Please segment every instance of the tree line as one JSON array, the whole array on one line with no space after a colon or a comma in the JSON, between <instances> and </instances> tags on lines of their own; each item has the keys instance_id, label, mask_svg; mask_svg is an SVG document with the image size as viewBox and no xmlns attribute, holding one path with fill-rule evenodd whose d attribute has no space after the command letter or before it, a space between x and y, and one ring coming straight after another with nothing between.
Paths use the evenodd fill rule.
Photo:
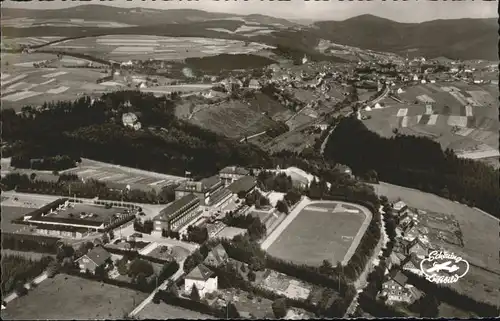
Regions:
<instances>
[{"instance_id":1,"label":"tree line","mask_svg":"<svg viewBox=\"0 0 500 321\"><path fill-rule=\"evenodd\" d=\"M500 186L498 182L500 178L500 171L480 162L458 158L449 148L443 152L439 144L427 138L401 135L391 138L384 138L375 133L370 131L358 120L353 117L349 117L342 120L329 138L325 151L325 158L349 165L356 175L362 175L371 170L376 171L379 179L387 182L421 190L472 206L476 206L496 217L500 217Z\"/></svg>"},{"instance_id":2,"label":"tree line","mask_svg":"<svg viewBox=\"0 0 500 321\"><path fill-rule=\"evenodd\" d=\"M158 192L154 190L145 191L136 189L125 189L121 190L111 189L103 182L91 179L84 182L75 179L69 174L64 174L60 176L57 182L47 181L36 179L36 175L30 177L26 174L10 173L3 177L0 181L3 190L15 190L19 192L67 196L85 198L93 198L97 197L107 200L140 203L151 203L166 204L174 200L175 195L172 187L166 187Z\"/></svg>"},{"instance_id":3,"label":"tree line","mask_svg":"<svg viewBox=\"0 0 500 321\"><path fill-rule=\"evenodd\" d=\"M89 97L83 97L73 101L64 101L45 103L39 110L29 106L23 107L23 113L17 114L11 109L2 109L1 114L3 125L3 138L7 145L3 153L7 156L21 156L33 158L53 157L57 155L67 155L75 159L86 157L106 162L183 176L189 170L195 178L209 176L219 169L232 164L260 166L269 163L269 155L252 144L241 143L196 126L175 117L175 102L174 98L158 97L136 91L120 91L102 95L99 100L93 100ZM138 131L125 127L122 123L121 116L128 112L137 113L144 129Z\"/></svg>"}]
</instances>

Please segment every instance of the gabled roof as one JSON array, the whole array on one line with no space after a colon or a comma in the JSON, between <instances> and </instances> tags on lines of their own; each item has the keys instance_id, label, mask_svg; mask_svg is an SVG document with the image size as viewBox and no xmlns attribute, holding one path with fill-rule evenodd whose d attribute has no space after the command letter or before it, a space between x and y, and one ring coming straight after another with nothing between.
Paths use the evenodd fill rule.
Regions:
<instances>
[{"instance_id":1,"label":"gabled roof","mask_svg":"<svg viewBox=\"0 0 500 321\"><path fill-rule=\"evenodd\" d=\"M393 270L390 274L391 279L403 287L405 286L408 278L402 273L398 270Z\"/></svg>"},{"instance_id":2,"label":"gabled roof","mask_svg":"<svg viewBox=\"0 0 500 321\"><path fill-rule=\"evenodd\" d=\"M186 279L190 279L206 281L215 273L203 264L200 264L194 268L186 277Z\"/></svg>"},{"instance_id":3,"label":"gabled roof","mask_svg":"<svg viewBox=\"0 0 500 321\"><path fill-rule=\"evenodd\" d=\"M218 244L218 245L213 248L212 248L211 252L219 263L223 263L225 259L228 256L226 251L222 244Z\"/></svg>"},{"instance_id":4,"label":"gabled roof","mask_svg":"<svg viewBox=\"0 0 500 321\"><path fill-rule=\"evenodd\" d=\"M405 207L406 205L407 207L406 203L402 202L404 201L399 201L397 202L393 205L393 207L394 209L399 210Z\"/></svg>"},{"instance_id":5,"label":"gabled roof","mask_svg":"<svg viewBox=\"0 0 500 321\"><path fill-rule=\"evenodd\" d=\"M241 191L246 192L250 191L253 187L255 187L257 183L255 178L251 176L245 176L230 184L227 188L229 190L233 193L236 194Z\"/></svg>"},{"instance_id":6,"label":"gabled roof","mask_svg":"<svg viewBox=\"0 0 500 321\"><path fill-rule=\"evenodd\" d=\"M79 260L84 257L86 257L92 261L98 266L100 266L106 262L107 260L111 258L111 254L102 247L101 246L97 246L90 251L85 255L78 259Z\"/></svg>"}]
</instances>

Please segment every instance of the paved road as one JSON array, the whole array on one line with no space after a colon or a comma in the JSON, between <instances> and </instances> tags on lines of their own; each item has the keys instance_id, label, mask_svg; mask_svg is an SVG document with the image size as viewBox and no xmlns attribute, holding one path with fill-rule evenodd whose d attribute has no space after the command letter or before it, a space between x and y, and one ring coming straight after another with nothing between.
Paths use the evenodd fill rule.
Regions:
<instances>
[{"instance_id":1,"label":"paved road","mask_svg":"<svg viewBox=\"0 0 500 321\"><path fill-rule=\"evenodd\" d=\"M163 290L165 290L167 286L171 281L176 282L179 278L183 276L184 273L183 268L184 260L183 260L179 262L179 270L172 276L168 279L166 280L157 288L143 301L129 314L129 317L133 317L139 313L146 305L150 303L158 291Z\"/></svg>"},{"instance_id":2,"label":"paved road","mask_svg":"<svg viewBox=\"0 0 500 321\"><path fill-rule=\"evenodd\" d=\"M386 244L388 240L388 236L386 235L385 230L382 222L381 227L381 236L378 243L374 250L372 255L365 267L365 268L358 278L354 283L354 286L357 292L351 303L345 313L344 318L349 317L355 310L358 305L358 299L359 295L364 289L368 284L367 280L367 276L372 272L375 267L374 263L381 254L382 248Z\"/></svg>"}]
</instances>

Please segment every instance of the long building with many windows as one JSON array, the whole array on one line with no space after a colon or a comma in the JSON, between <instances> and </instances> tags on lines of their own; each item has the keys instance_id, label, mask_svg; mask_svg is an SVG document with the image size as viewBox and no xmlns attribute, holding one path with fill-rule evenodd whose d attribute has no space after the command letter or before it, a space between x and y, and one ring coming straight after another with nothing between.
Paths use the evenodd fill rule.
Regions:
<instances>
[{"instance_id":1,"label":"long building with many windows","mask_svg":"<svg viewBox=\"0 0 500 321\"><path fill-rule=\"evenodd\" d=\"M154 230L160 232L164 229L173 231L177 231L187 223L202 213L199 207L200 203L200 199L194 194L188 194L177 200L163 210L153 219L154 223Z\"/></svg>"}]
</instances>

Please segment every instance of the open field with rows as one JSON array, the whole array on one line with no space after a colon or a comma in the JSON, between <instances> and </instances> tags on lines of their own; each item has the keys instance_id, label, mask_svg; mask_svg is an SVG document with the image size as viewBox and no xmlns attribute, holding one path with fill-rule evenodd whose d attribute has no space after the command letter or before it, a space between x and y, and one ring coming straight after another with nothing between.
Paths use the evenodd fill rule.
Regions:
<instances>
[{"instance_id":1,"label":"open field with rows","mask_svg":"<svg viewBox=\"0 0 500 321\"><path fill-rule=\"evenodd\" d=\"M110 87L96 84L96 80L105 76L106 69L72 68L66 68L59 66L52 68L35 68L33 64L57 59L56 55L34 53L36 54L5 54L2 58L1 89L2 91L1 98L2 108L13 108L17 111L20 111L22 107L27 105L36 106L42 105L45 101L73 100L82 94L98 95L110 89ZM58 62L62 64L74 64L85 63L85 61L68 57L64 57Z\"/></svg>"},{"instance_id":2,"label":"open field with rows","mask_svg":"<svg viewBox=\"0 0 500 321\"><path fill-rule=\"evenodd\" d=\"M88 27L111 28L118 28L129 27L134 26L128 24L111 21L94 20L78 19L45 19L23 18L9 18L4 20L3 20L1 25L5 27L27 28L36 27Z\"/></svg>"},{"instance_id":3,"label":"open field with rows","mask_svg":"<svg viewBox=\"0 0 500 321\"><path fill-rule=\"evenodd\" d=\"M107 35L109 36L90 37L63 41L49 45L45 49L63 50L68 52L83 53L94 55L98 57L120 61L127 61L131 59L145 60L149 59L174 60L182 60L188 58L211 56L225 53L238 54L236 53L245 54L256 53L263 50L270 49L272 47L256 43L246 43L243 41L208 38L182 37L166 37L142 35Z\"/></svg>"},{"instance_id":4,"label":"open field with rows","mask_svg":"<svg viewBox=\"0 0 500 321\"><path fill-rule=\"evenodd\" d=\"M52 319L67 320L90 319L121 319L127 314L138 304L147 297L147 294L74 276L59 274L52 279L48 279L43 282L25 296L16 299L9 303L6 309L2 311L2 319L7 320Z\"/></svg>"},{"instance_id":5,"label":"open field with rows","mask_svg":"<svg viewBox=\"0 0 500 321\"><path fill-rule=\"evenodd\" d=\"M323 203L314 203L305 207L300 212L271 245L267 250L269 254L285 260L289 260L298 264L320 265L323 260L329 260L334 266L339 262L350 259L355 249L350 248L354 241L359 235L359 233L364 234L364 230L360 230L366 219L366 213L363 212L361 207L335 202L325 202Z\"/></svg>"},{"instance_id":6,"label":"open field with rows","mask_svg":"<svg viewBox=\"0 0 500 321\"><path fill-rule=\"evenodd\" d=\"M498 146L500 125L498 118L498 112L495 92L490 85L472 85L460 83L432 84L420 85L404 88L405 93L399 94L405 103L399 103L389 98L383 99L384 108L367 111L362 111L362 115L371 116L371 118L363 121L368 128L386 137L394 136L394 129L403 134L425 136L439 142L443 149L449 148L454 150L461 157L477 159L496 157L500 155Z\"/></svg>"},{"instance_id":7,"label":"open field with rows","mask_svg":"<svg viewBox=\"0 0 500 321\"><path fill-rule=\"evenodd\" d=\"M453 284L454 288L465 293L469 293L474 298L495 304L499 304L500 296L498 289L500 285L500 264L498 260L498 254L499 220L487 215L476 209L424 192L386 183L373 185L377 194L387 196L390 201L400 199L411 207L432 212L443 213L452 216L459 224L461 230L464 247L447 243L439 244L447 250L462 257L470 263L470 269L467 275L458 282Z\"/></svg>"},{"instance_id":8,"label":"open field with rows","mask_svg":"<svg viewBox=\"0 0 500 321\"><path fill-rule=\"evenodd\" d=\"M67 170L62 172L68 174L75 174L86 180L93 179L105 182L112 183L123 186L130 185L132 189L151 189L153 188L158 189L185 180L185 178L181 177L158 173L145 171L137 169L100 162L87 159L83 159L81 164L76 168Z\"/></svg>"}]
</instances>

